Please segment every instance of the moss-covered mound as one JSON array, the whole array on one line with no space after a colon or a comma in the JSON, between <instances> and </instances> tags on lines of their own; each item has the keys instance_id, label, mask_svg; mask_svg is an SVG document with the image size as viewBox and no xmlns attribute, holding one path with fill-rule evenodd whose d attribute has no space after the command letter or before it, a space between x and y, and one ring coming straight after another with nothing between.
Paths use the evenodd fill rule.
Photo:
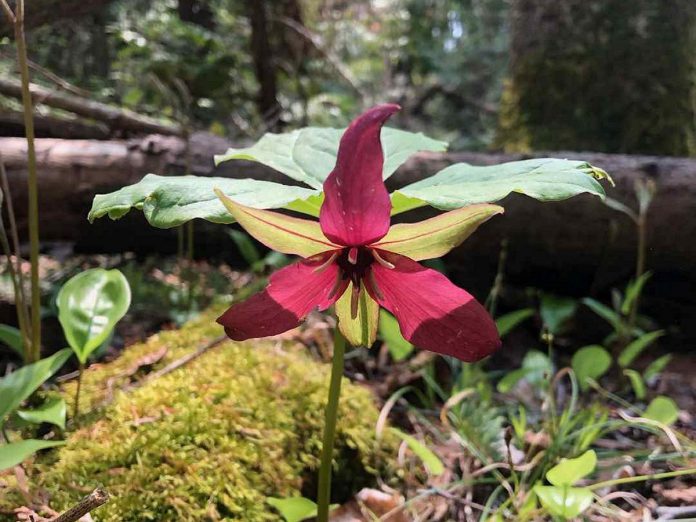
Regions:
<instances>
[{"instance_id":1,"label":"moss-covered mound","mask_svg":"<svg viewBox=\"0 0 696 522\"><path fill-rule=\"evenodd\" d=\"M96 521L124 521L278 520L278 516L265 503L265 497L296 495L312 487L320 450L328 367L311 360L300 348L271 342L239 343L225 342L183 367L130 392L115 391L133 376L133 369L167 345L167 354L153 365L158 368L197 348L198 344L221 333L207 315L180 331L163 333L147 342L130 348L120 359L90 371L85 377L86 405L100 403L113 393L113 401L67 437L67 445L48 457L44 457L32 474L35 485L46 489L51 495L50 506L57 510L68 507L97 485L105 486L113 500L93 514ZM373 430L378 415L369 392L344 381L337 441L335 492L340 497L370 482L391 453L376 447Z\"/></svg>"}]
</instances>

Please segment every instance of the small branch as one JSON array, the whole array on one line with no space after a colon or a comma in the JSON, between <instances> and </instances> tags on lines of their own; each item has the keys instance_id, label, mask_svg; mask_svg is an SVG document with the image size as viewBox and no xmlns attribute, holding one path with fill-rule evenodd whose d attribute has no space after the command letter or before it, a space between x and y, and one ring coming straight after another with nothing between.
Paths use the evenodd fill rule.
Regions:
<instances>
[{"instance_id":1,"label":"small branch","mask_svg":"<svg viewBox=\"0 0 696 522\"><path fill-rule=\"evenodd\" d=\"M89 495L83 498L77 505L60 515L50 520L50 522L76 522L81 518L95 509L108 502L109 496L107 492L101 488L97 488Z\"/></svg>"},{"instance_id":2,"label":"small branch","mask_svg":"<svg viewBox=\"0 0 696 522\"><path fill-rule=\"evenodd\" d=\"M16 23L16 19L14 14L12 10L6 0L0 0L0 6L2 9L5 15L8 19L11 25L13 25Z\"/></svg>"}]
</instances>

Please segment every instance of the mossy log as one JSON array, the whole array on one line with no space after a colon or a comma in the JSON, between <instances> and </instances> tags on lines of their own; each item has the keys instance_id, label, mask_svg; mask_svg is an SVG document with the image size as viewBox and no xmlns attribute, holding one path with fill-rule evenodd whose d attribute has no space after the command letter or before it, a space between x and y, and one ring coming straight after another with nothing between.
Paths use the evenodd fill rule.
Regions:
<instances>
[{"instance_id":1,"label":"mossy log","mask_svg":"<svg viewBox=\"0 0 696 522\"><path fill-rule=\"evenodd\" d=\"M46 490L52 510L68 508L97 485L107 490L112 500L93 514L95 522L237 520L254 521L279 520L278 514L264 502L267 496L314 495L314 478L318 465L329 366L312 361L303 348L289 343L266 341L242 343L224 342L182 368L128 391L119 391L146 377L144 368L159 370L222 333L214 321L216 311L209 312L180 330L163 332L142 343L130 347L114 362L92 366L84 375L81 420L68 436L66 445L53 453L41 456L30 468L31 487ZM374 433L378 414L369 391L345 381L341 398L335 459L334 500L345 500L360 488L375 482L376 476L387 469L395 453L394 439L387 437L377 444ZM0 510L5 513L25 502L14 492L0 500ZM76 386L68 382L63 392L67 401L71 403Z\"/></svg>"}]
</instances>

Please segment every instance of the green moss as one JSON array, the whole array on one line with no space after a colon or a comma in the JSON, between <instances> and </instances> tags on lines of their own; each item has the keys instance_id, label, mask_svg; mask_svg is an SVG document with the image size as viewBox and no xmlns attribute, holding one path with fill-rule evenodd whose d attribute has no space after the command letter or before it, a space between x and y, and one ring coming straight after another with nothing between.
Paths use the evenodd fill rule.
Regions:
<instances>
[{"instance_id":1,"label":"green moss","mask_svg":"<svg viewBox=\"0 0 696 522\"><path fill-rule=\"evenodd\" d=\"M109 406L70 435L66 446L43 458L32 475L36 485L48 490L54 510L68 507L97 485L106 487L113 499L93 515L96 521L176 520L181 521L220 520L278 520L277 516L265 503L265 496L299 495L305 488L312 488L321 446L321 432L329 367L311 360L302 348L264 341L252 343L225 342L184 367L128 393L116 391ZM378 449L373 435L378 413L368 391L344 381L339 417L334 494L343 497L372 482L394 452L383 444ZM210 325L212 313L176 332L165 332L126 351L120 359L90 371L85 379L86 403L97 404L106 399L106 383L116 390L125 382L113 383L131 370L136 362L167 345L168 353L156 366L162 366L220 333L218 328Z\"/></svg>"}]
</instances>

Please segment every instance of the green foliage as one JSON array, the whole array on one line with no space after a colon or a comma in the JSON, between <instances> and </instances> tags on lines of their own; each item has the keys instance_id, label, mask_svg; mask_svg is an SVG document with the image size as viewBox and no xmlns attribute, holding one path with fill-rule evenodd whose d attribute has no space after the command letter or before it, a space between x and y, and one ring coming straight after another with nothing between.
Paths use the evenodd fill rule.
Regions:
<instances>
[{"instance_id":1,"label":"green foliage","mask_svg":"<svg viewBox=\"0 0 696 522\"><path fill-rule=\"evenodd\" d=\"M390 354L395 361L400 361L405 359L414 351L414 346L402 336L398 322L395 317L385 310L380 309L378 333L380 337L386 344Z\"/></svg>"},{"instance_id":2,"label":"green foliage","mask_svg":"<svg viewBox=\"0 0 696 522\"><path fill-rule=\"evenodd\" d=\"M617 360L618 364L623 368L628 367L643 351L647 347L664 334L662 330L644 334L639 337L627 345L620 354Z\"/></svg>"},{"instance_id":3,"label":"green foliage","mask_svg":"<svg viewBox=\"0 0 696 522\"><path fill-rule=\"evenodd\" d=\"M529 308L517 310L496 318L496 325L501 338L505 336L522 322L530 317L534 316L534 309Z\"/></svg>"},{"instance_id":4,"label":"green foliage","mask_svg":"<svg viewBox=\"0 0 696 522\"><path fill-rule=\"evenodd\" d=\"M541 298L540 313L543 324L549 333L556 335L560 334L567 323L575 313L578 305L577 301L571 298L561 297L547 294L543 294Z\"/></svg>"},{"instance_id":5,"label":"green foliage","mask_svg":"<svg viewBox=\"0 0 696 522\"><path fill-rule=\"evenodd\" d=\"M88 369L83 377L83 414L112 397L114 401L104 409L82 417L83 426L68 437L66 446L37 463L34 486L47 488L53 494L51 506L59 510L72 505L84 495L83 488L101 484L112 494L112 500L98 512L100 521L170 520L197 521L213 515L228 519L277 520L265 501L268 496L285 498L315 491L309 480L317 470L329 369L311 360L301 346L291 345L280 349L272 342L237 343L225 342L180 369L124 394L117 389L145 376L133 370L144 364L157 371L219 335L221 328L212 321L219 311L214 309L177 331L161 332L144 343L132 346L113 362ZM385 471L395 451L394 438L390 433L377 446L374 430L378 415L369 391L345 382L340 405L335 462L335 493L341 498L371 483L377 473ZM74 393L75 383L67 383L64 394L68 398Z\"/></svg>"},{"instance_id":6,"label":"green foliage","mask_svg":"<svg viewBox=\"0 0 696 522\"><path fill-rule=\"evenodd\" d=\"M497 388L500 393L508 393L520 380L524 379L533 386L538 387L545 381L553 370L553 366L547 355L537 350L529 350L525 356L522 363L522 367L506 374L498 383Z\"/></svg>"},{"instance_id":7,"label":"green foliage","mask_svg":"<svg viewBox=\"0 0 696 522\"><path fill-rule=\"evenodd\" d=\"M444 466L441 460L425 445L413 437L395 428L391 428L391 432L404 441L413 452L423 463L429 473L434 476L438 476L445 472Z\"/></svg>"},{"instance_id":8,"label":"green foliage","mask_svg":"<svg viewBox=\"0 0 696 522\"><path fill-rule=\"evenodd\" d=\"M60 397L52 397L39 407L29 410L19 410L16 412L18 417L27 422L35 424L48 423L59 427L64 430L66 421L66 404L64 399Z\"/></svg>"},{"instance_id":9,"label":"green foliage","mask_svg":"<svg viewBox=\"0 0 696 522\"><path fill-rule=\"evenodd\" d=\"M267 503L275 508L283 517L286 522L299 522L311 518L316 517L317 513L317 504L311 500L303 497L278 498L270 497L266 499Z\"/></svg>"},{"instance_id":10,"label":"green foliage","mask_svg":"<svg viewBox=\"0 0 696 522\"><path fill-rule=\"evenodd\" d=\"M658 396L652 400L643 414L643 418L651 419L666 425L672 425L678 418L679 410L673 399L663 396Z\"/></svg>"},{"instance_id":11,"label":"green foliage","mask_svg":"<svg viewBox=\"0 0 696 522\"><path fill-rule=\"evenodd\" d=\"M21 463L39 450L60 446L66 443L63 441L57 441L30 439L0 445L0 471L12 468Z\"/></svg>"},{"instance_id":12,"label":"green foliage","mask_svg":"<svg viewBox=\"0 0 696 522\"><path fill-rule=\"evenodd\" d=\"M624 369L623 373L629 380L632 389L637 399L641 400L645 398L647 392L645 383L642 376L638 371L631 369Z\"/></svg>"},{"instance_id":13,"label":"green foliage","mask_svg":"<svg viewBox=\"0 0 696 522\"><path fill-rule=\"evenodd\" d=\"M90 354L100 346L111 334L116 324L125 314L129 308L131 299L130 288L126 279L120 271L95 268L76 275L63 285L57 297L58 317L68 343L81 363L85 364Z\"/></svg>"},{"instance_id":14,"label":"green foliage","mask_svg":"<svg viewBox=\"0 0 696 522\"><path fill-rule=\"evenodd\" d=\"M20 356L23 357L23 347L22 336L20 330L14 327L8 325L0 324L0 341L9 347Z\"/></svg>"},{"instance_id":15,"label":"green foliage","mask_svg":"<svg viewBox=\"0 0 696 522\"><path fill-rule=\"evenodd\" d=\"M607 372L613 362L610 353L600 345L590 345L579 349L572 357L571 366L578 380L580 388L584 391L588 389L588 379L597 380Z\"/></svg>"},{"instance_id":16,"label":"green foliage","mask_svg":"<svg viewBox=\"0 0 696 522\"><path fill-rule=\"evenodd\" d=\"M592 449L573 459L563 459L546 473L546 478L553 486L547 486L535 485L534 491L543 506L552 514L567 520L577 517L591 505L594 499L592 492L589 488L571 487L575 483L594 471L597 461L596 454Z\"/></svg>"},{"instance_id":17,"label":"green foliage","mask_svg":"<svg viewBox=\"0 0 696 522\"><path fill-rule=\"evenodd\" d=\"M572 459L564 458L555 466L546 472L546 478L553 486L566 486L574 484L594 471L597 463L596 453L592 450L588 450L580 456Z\"/></svg>"}]
</instances>

